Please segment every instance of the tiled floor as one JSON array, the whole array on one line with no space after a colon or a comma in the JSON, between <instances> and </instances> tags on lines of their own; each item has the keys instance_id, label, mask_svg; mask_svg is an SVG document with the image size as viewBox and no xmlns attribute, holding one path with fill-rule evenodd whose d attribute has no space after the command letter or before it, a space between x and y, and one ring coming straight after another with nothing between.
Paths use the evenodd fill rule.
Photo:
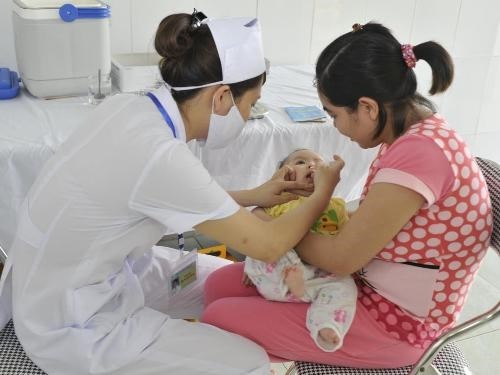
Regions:
<instances>
[{"instance_id":1,"label":"tiled floor","mask_svg":"<svg viewBox=\"0 0 500 375\"><path fill-rule=\"evenodd\" d=\"M500 320L498 319L480 328L472 334L466 335L458 340L457 344L463 352L470 365L474 375L500 375L500 361L497 356L500 351ZM463 322L478 314L487 310L500 300L500 257L491 249L487 255L480 269L461 317L460 322ZM193 233L188 233L185 240L187 249L209 247L217 243L203 236ZM285 375L287 370L292 366L292 362L274 363L272 367L277 375ZM163 239L160 244L177 248L176 236L169 236ZM240 258L239 254L230 250L235 257Z\"/></svg>"}]
</instances>

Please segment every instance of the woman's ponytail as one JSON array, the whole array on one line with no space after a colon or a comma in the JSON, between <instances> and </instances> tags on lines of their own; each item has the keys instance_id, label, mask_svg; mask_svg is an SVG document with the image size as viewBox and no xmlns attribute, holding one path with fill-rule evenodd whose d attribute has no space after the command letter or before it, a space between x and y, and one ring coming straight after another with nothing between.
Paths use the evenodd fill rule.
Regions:
<instances>
[{"instance_id":1,"label":"woman's ponytail","mask_svg":"<svg viewBox=\"0 0 500 375\"><path fill-rule=\"evenodd\" d=\"M417 59L426 61L430 66L432 70L432 85L429 92L432 95L443 92L450 86L453 80L454 72L454 66L451 57L445 49L439 44L429 40L428 42L422 43L413 47L413 51Z\"/></svg>"}]
</instances>

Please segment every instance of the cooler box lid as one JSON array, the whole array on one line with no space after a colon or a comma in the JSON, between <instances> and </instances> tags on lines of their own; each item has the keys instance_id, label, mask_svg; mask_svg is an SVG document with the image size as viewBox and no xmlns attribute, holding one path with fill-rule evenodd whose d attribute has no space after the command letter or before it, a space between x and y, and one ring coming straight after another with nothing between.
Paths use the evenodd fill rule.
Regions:
<instances>
[{"instance_id":1,"label":"cooler box lid","mask_svg":"<svg viewBox=\"0 0 500 375\"><path fill-rule=\"evenodd\" d=\"M14 0L15 6L13 10L23 18L32 19L50 19L59 18L65 22L72 22L78 19L102 19L110 17L110 7L104 3L98 0Z\"/></svg>"},{"instance_id":2,"label":"cooler box lid","mask_svg":"<svg viewBox=\"0 0 500 375\"><path fill-rule=\"evenodd\" d=\"M98 0L14 0L15 3L20 7L24 9L59 9L64 5L69 3L74 6L78 8L106 8L107 5Z\"/></svg>"}]
</instances>

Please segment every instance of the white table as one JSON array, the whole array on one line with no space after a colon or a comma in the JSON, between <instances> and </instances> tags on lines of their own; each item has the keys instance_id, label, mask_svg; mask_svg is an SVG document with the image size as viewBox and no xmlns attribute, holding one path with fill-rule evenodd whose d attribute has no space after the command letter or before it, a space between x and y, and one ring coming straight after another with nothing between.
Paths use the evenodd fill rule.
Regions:
<instances>
[{"instance_id":1,"label":"white table","mask_svg":"<svg viewBox=\"0 0 500 375\"><path fill-rule=\"evenodd\" d=\"M329 121L324 123L294 123L289 120L282 107L297 105L320 105L313 85L313 66L279 66L272 67L262 94L261 102L271 110L265 118L248 122L241 136L231 145L226 148L208 153L195 144L190 145L217 181L226 189L240 189L255 186L269 178L276 171L277 162L296 148L310 148L328 157L338 152L346 161L341 182L334 193L350 201L359 197L369 164L374 155L374 150L361 150L358 146L339 134ZM51 100L39 100L23 90L16 99L0 101L0 244L8 250L15 232L18 209L42 166L95 107L87 103L86 97Z\"/></svg>"}]
</instances>

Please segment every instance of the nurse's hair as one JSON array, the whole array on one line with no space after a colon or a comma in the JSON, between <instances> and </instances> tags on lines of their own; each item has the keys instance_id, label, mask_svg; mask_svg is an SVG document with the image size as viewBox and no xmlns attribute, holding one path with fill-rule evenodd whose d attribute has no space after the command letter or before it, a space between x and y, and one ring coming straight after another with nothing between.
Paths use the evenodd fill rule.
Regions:
<instances>
[{"instance_id":1,"label":"nurse's hair","mask_svg":"<svg viewBox=\"0 0 500 375\"><path fill-rule=\"evenodd\" d=\"M206 24L201 23L194 27L192 15L183 13L168 15L160 23L155 36L155 49L162 58L159 63L159 67L163 80L171 86L175 87L204 85L214 82L222 81L222 68L215 43L209 28ZM261 81L265 79L265 73L256 77L237 83L229 84L234 98L241 97L245 92L258 86ZM195 96L202 88L178 91L172 88L171 92L174 100L179 104Z\"/></svg>"},{"instance_id":2,"label":"nurse's hair","mask_svg":"<svg viewBox=\"0 0 500 375\"><path fill-rule=\"evenodd\" d=\"M350 112L357 110L359 97L369 97L376 101L379 107L379 119L374 138L378 137L385 128L388 116L386 108L390 109L393 119L393 132L397 137L405 131L405 121L407 113L419 105L423 105L435 112L434 104L417 92L417 80L413 68L418 60L423 60L429 64L432 70L432 85L429 91L431 95L445 91L452 83L454 72L452 59L446 50L438 43L430 41L413 46L402 44L394 37L389 29L380 24L371 22L364 25L355 24L352 31L340 36L332 42L321 52L316 65L316 84L318 91L328 99L335 106L344 107Z\"/></svg>"}]
</instances>

